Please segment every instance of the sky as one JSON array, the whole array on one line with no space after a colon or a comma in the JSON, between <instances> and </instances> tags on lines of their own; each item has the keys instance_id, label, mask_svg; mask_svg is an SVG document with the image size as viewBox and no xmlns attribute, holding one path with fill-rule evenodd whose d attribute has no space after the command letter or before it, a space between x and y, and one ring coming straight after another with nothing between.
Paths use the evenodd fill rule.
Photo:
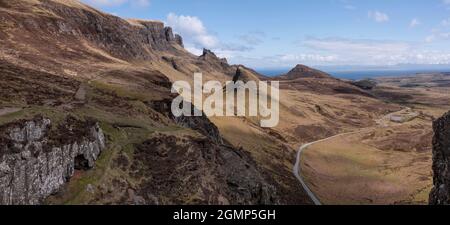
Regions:
<instances>
[{"instance_id":1,"label":"sky","mask_svg":"<svg viewBox=\"0 0 450 225\"><path fill-rule=\"evenodd\" d=\"M291 67L297 64L304 64L312 66L344 66L348 65L369 66L382 66L404 64L422 64L426 65L443 64L450 64L450 0L273 0L81 0L86 3L101 10L123 18L131 18L161 20L184 38L185 48L198 56L204 48L212 49L217 55L227 58L232 64L242 64L255 68L263 68L270 69Z\"/></svg>"}]
</instances>

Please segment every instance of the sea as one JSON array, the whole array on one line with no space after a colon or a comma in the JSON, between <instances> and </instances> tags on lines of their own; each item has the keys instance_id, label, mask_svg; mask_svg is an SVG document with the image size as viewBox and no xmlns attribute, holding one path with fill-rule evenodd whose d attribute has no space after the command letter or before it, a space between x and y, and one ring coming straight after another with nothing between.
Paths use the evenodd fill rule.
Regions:
<instances>
[{"instance_id":1,"label":"sea","mask_svg":"<svg viewBox=\"0 0 450 225\"><path fill-rule=\"evenodd\" d=\"M344 79L354 80L358 80L370 78L383 77L394 77L414 75L416 74L431 73L450 72L450 69L446 70L438 69L440 70L431 69L417 70L412 70L357 70L345 71L321 70L328 73L337 78ZM261 69L256 71L266 76L272 77L279 75L286 74L291 69Z\"/></svg>"}]
</instances>

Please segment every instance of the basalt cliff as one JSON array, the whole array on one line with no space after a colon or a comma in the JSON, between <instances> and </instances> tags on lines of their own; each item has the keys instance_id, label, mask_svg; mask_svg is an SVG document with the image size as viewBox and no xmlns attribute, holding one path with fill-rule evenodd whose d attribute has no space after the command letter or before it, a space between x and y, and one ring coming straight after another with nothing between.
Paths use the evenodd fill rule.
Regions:
<instances>
[{"instance_id":1,"label":"basalt cliff","mask_svg":"<svg viewBox=\"0 0 450 225\"><path fill-rule=\"evenodd\" d=\"M433 160L434 186L430 194L430 198L429 203L435 205L446 205L450 204L450 159L450 113L448 113L442 117L434 122L433 128L435 134L433 140Z\"/></svg>"},{"instance_id":2,"label":"basalt cliff","mask_svg":"<svg viewBox=\"0 0 450 225\"><path fill-rule=\"evenodd\" d=\"M86 170L94 167L96 160L101 152L105 147L105 137L101 129L98 124L91 122L80 122L73 118L69 118L58 127L53 127L51 120L47 118L37 117L32 120L26 121L18 121L0 127L1 140L0 145L0 204L4 205L15 204L39 204L48 196L57 192L74 174L75 170Z\"/></svg>"}]
</instances>

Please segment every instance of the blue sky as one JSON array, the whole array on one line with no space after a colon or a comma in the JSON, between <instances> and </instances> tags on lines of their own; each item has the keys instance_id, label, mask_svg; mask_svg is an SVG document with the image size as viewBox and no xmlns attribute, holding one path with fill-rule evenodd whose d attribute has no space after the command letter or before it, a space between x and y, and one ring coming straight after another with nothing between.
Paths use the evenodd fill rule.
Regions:
<instances>
[{"instance_id":1,"label":"blue sky","mask_svg":"<svg viewBox=\"0 0 450 225\"><path fill-rule=\"evenodd\" d=\"M299 63L314 66L357 65L373 65L378 66L402 64L450 64L450 0L281 0L277 1L273 0L81 0L84 2L109 13L125 18L155 19L163 21L170 26L185 39L186 48L196 54L200 54L202 48L209 48L235 64L243 64L256 68L278 68L291 67Z\"/></svg>"}]
</instances>

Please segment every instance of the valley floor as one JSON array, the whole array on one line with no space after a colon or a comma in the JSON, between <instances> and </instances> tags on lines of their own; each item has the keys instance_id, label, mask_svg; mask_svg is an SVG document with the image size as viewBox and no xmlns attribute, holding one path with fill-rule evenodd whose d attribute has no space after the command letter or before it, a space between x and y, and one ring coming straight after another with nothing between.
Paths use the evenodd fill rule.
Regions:
<instances>
[{"instance_id":1,"label":"valley floor","mask_svg":"<svg viewBox=\"0 0 450 225\"><path fill-rule=\"evenodd\" d=\"M369 134L372 130L362 132L358 134L349 134L330 139L313 145L303 153L301 166L306 182L323 204L428 204L428 194L432 187L431 156L430 152L424 153L389 151L384 151L362 143L358 140L361 136Z\"/></svg>"},{"instance_id":2,"label":"valley floor","mask_svg":"<svg viewBox=\"0 0 450 225\"><path fill-rule=\"evenodd\" d=\"M309 145L302 151L299 170L303 179L307 185L322 204L377 204L428 204L429 193L433 186L432 173L432 155L431 150L432 120L446 111L449 107L441 102L449 99L450 93L447 88L436 88L432 90L418 87L415 90L393 86L383 87L383 89L398 93L407 93L408 101L401 103L405 108L401 111L388 114L377 121L377 125L336 136ZM400 116L407 118L403 121L397 121Z\"/></svg>"}]
</instances>

